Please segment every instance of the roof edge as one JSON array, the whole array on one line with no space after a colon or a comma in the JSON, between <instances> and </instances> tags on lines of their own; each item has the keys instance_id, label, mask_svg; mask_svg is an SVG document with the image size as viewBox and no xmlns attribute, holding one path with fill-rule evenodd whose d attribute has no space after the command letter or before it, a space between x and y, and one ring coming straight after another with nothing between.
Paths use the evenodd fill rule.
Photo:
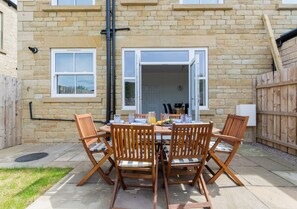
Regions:
<instances>
[{"instance_id":1,"label":"roof edge","mask_svg":"<svg viewBox=\"0 0 297 209\"><path fill-rule=\"evenodd\" d=\"M17 10L17 5L13 2L10 0L2 0L8 4L8 6L12 7Z\"/></svg>"},{"instance_id":2,"label":"roof edge","mask_svg":"<svg viewBox=\"0 0 297 209\"><path fill-rule=\"evenodd\" d=\"M283 34L278 38L276 40L277 46L280 47L281 47L283 43L293 38L297 37L297 28L295 29L294 29Z\"/></svg>"}]
</instances>

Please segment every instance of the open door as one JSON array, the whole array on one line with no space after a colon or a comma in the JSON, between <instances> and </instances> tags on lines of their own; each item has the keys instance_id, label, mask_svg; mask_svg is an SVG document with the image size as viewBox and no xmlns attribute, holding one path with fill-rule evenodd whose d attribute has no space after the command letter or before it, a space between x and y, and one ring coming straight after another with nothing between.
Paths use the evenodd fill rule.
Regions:
<instances>
[{"instance_id":1,"label":"open door","mask_svg":"<svg viewBox=\"0 0 297 209\"><path fill-rule=\"evenodd\" d=\"M196 53L195 56L189 65L189 105L188 114L190 114L192 115L192 119L199 123L200 120L200 112L199 108L200 102L200 98L199 91L200 93L199 86L199 57Z\"/></svg>"},{"instance_id":2,"label":"open door","mask_svg":"<svg viewBox=\"0 0 297 209\"><path fill-rule=\"evenodd\" d=\"M135 74L136 80L135 93L135 97L136 113L142 113L142 72L141 67L140 60L139 56L136 55L135 64Z\"/></svg>"}]
</instances>

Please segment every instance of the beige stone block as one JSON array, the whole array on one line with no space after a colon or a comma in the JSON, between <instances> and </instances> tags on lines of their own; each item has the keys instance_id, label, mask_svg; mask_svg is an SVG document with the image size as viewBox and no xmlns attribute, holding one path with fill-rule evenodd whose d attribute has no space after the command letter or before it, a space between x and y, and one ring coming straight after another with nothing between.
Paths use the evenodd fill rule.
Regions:
<instances>
[{"instance_id":1,"label":"beige stone block","mask_svg":"<svg viewBox=\"0 0 297 209\"><path fill-rule=\"evenodd\" d=\"M22 20L23 22L26 21L33 21L33 12L18 12L18 19Z\"/></svg>"}]
</instances>

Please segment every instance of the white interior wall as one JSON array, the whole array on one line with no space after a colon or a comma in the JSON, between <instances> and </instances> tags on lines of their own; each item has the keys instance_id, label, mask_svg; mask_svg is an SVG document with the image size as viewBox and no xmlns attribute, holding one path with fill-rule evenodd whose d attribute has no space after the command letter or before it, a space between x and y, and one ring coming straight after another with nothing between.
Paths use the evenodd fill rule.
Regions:
<instances>
[{"instance_id":1,"label":"white interior wall","mask_svg":"<svg viewBox=\"0 0 297 209\"><path fill-rule=\"evenodd\" d=\"M174 107L174 103L188 103L188 65L147 65L142 67L142 113L146 113L150 111L155 111L159 120L160 113L164 113L163 103L171 103L172 107Z\"/></svg>"}]
</instances>

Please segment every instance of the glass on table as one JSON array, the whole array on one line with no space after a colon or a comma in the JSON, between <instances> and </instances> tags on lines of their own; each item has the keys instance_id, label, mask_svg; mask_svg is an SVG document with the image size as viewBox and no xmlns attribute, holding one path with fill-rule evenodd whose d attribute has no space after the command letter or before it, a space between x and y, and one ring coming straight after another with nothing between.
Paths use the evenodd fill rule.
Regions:
<instances>
[{"instance_id":1,"label":"glass on table","mask_svg":"<svg viewBox=\"0 0 297 209\"><path fill-rule=\"evenodd\" d=\"M114 123L120 123L121 121L121 115L119 114L115 114L114 117Z\"/></svg>"},{"instance_id":2,"label":"glass on table","mask_svg":"<svg viewBox=\"0 0 297 209\"><path fill-rule=\"evenodd\" d=\"M129 113L128 118L128 122L129 124L133 123L135 118L134 113Z\"/></svg>"},{"instance_id":3,"label":"glass on table","mask_svg":"<svg viewBox=\"0 0 297 209\"><path fill-rule=\"evenodd\" d=\"M186 116L185 114L185 122L188 123L192 123L192 115L191 114L187 114Z\"/></svg>"}]
</instances>

